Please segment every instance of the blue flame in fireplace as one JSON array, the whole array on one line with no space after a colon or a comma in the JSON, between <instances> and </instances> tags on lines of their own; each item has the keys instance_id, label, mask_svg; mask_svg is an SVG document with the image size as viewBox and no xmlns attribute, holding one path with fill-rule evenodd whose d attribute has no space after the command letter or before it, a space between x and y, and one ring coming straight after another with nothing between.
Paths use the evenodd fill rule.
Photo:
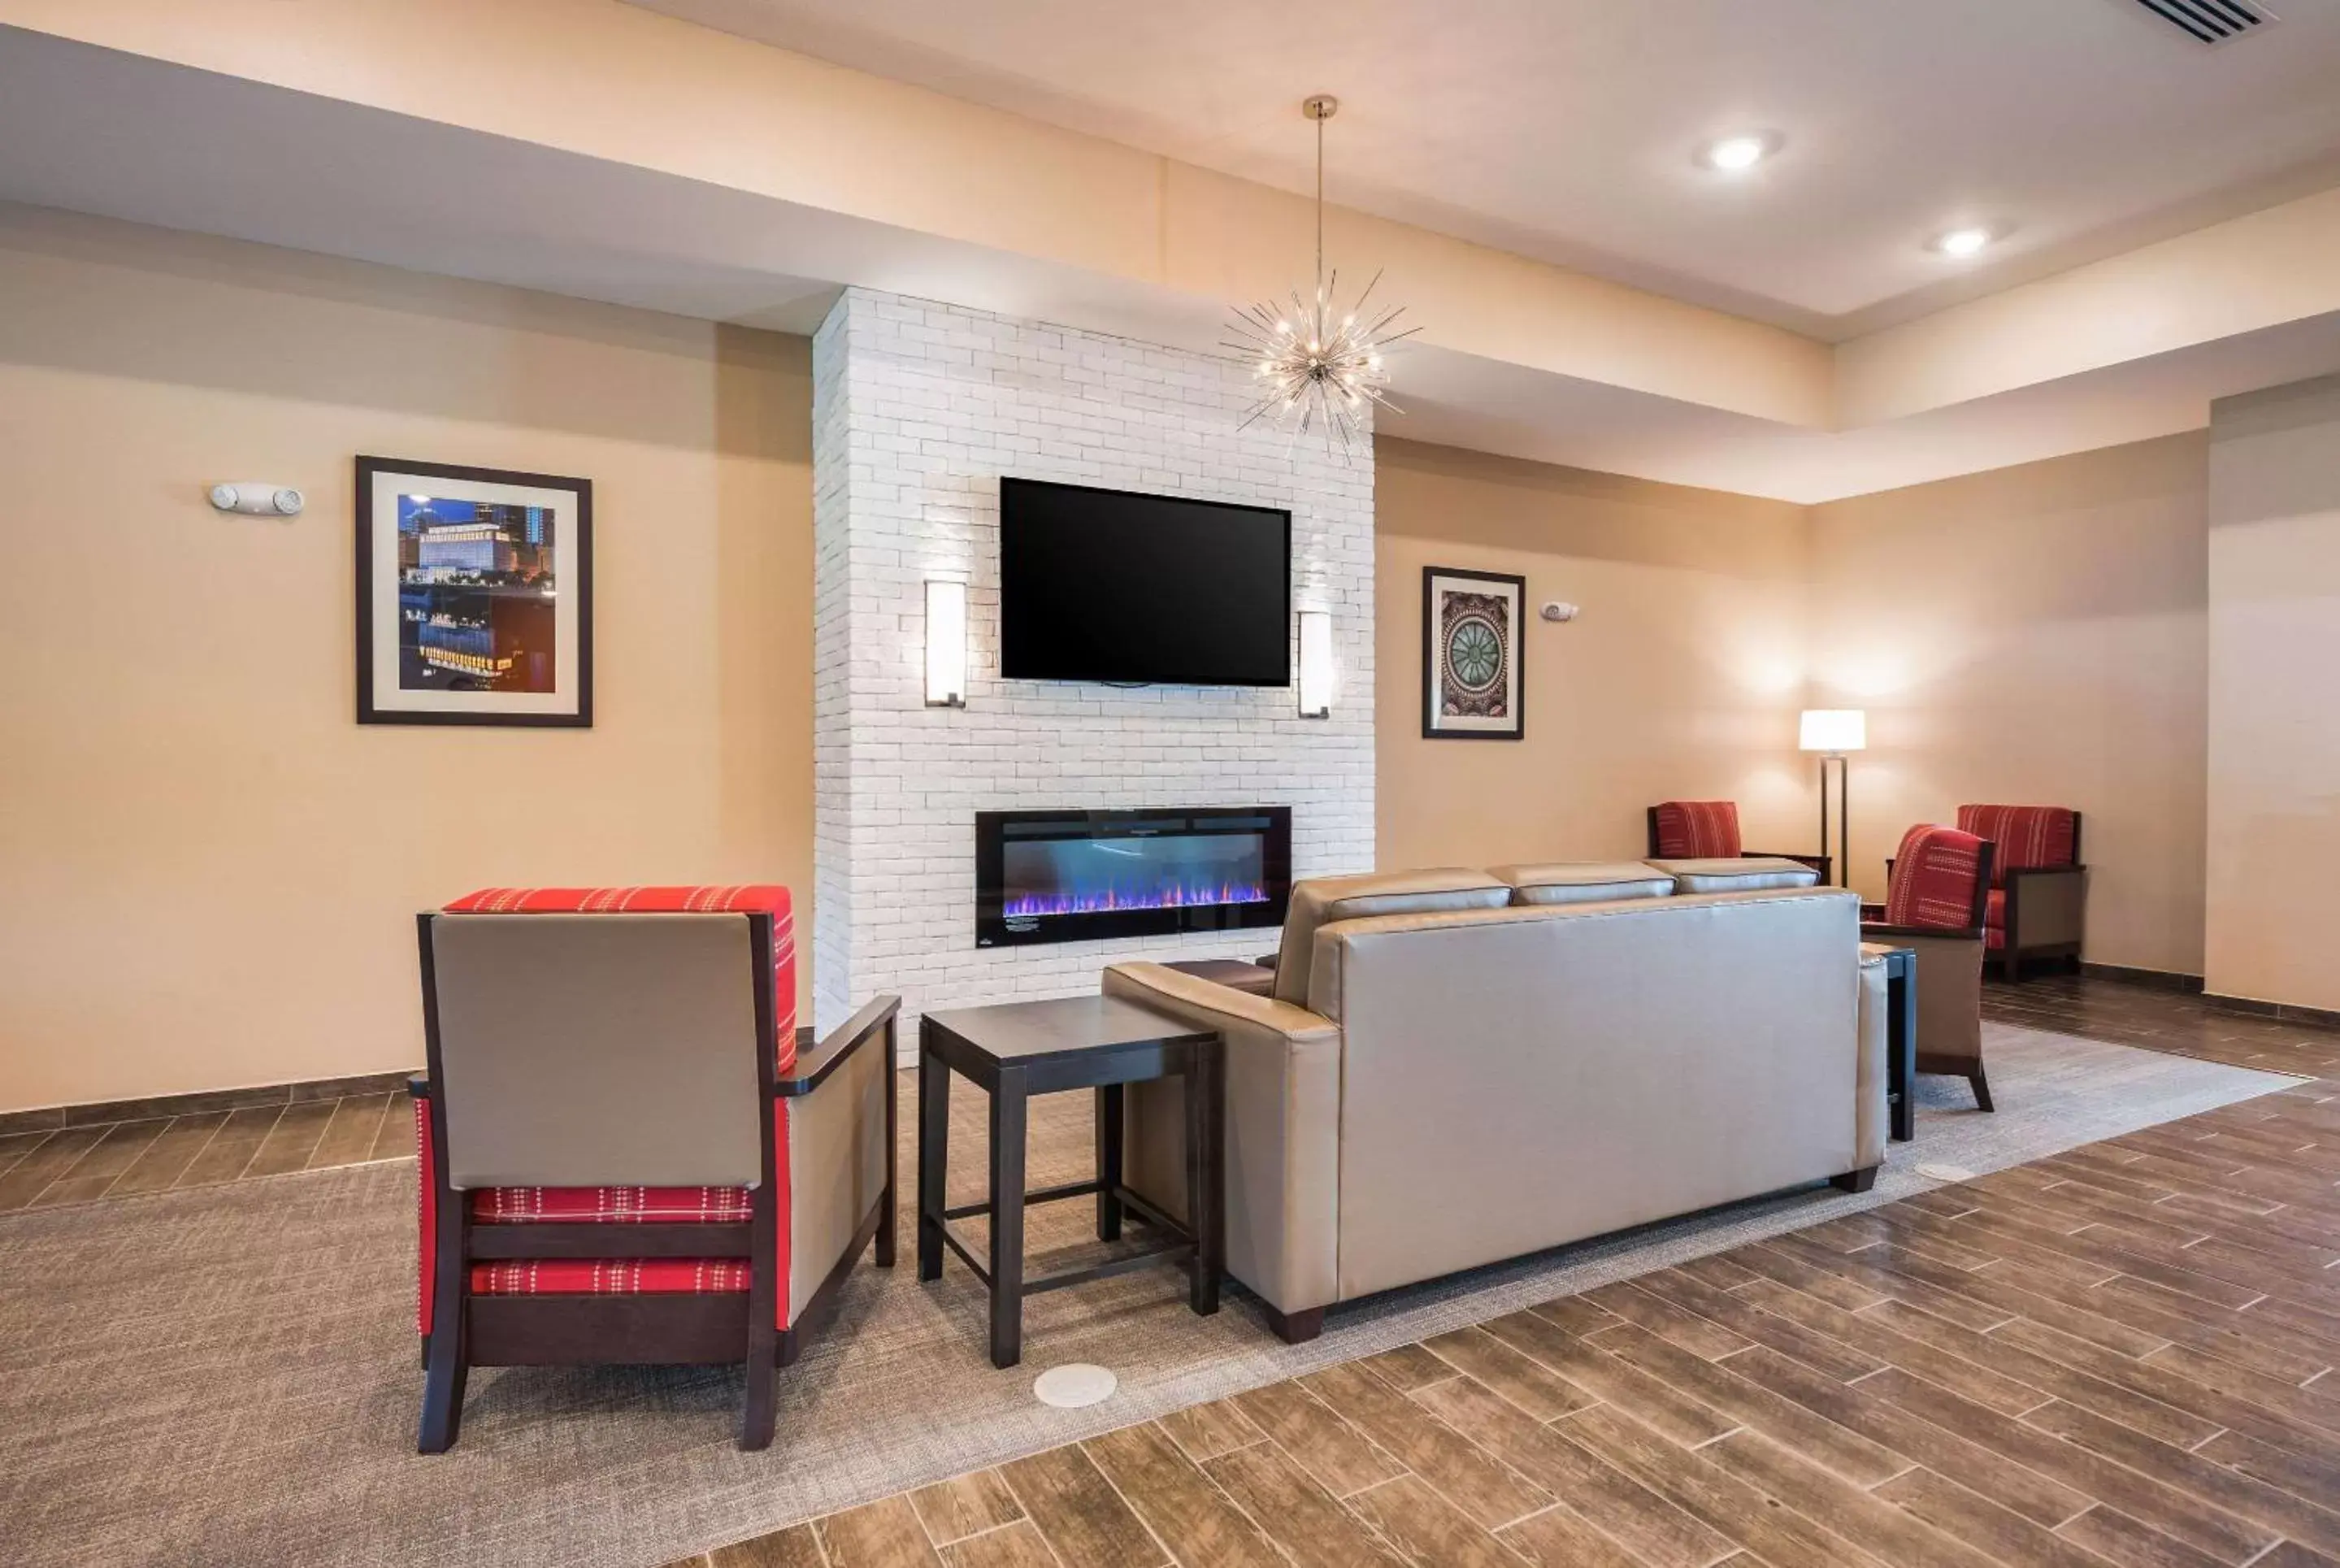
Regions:
<instances>
[{"instance_id":1,"label":"blue flame in fireplace","mask_svg":"<svg viewBox=\"0 0 2340 1568\"><path fill-rule=\"evenodd\" d=\"M1004 846L1002 915L1010 919L1125 911L1264 903L1270 898L1264 882L1264 844L1255 833L1121 838L1112 840L1076 839L1016 842Z\"/></svg>"}]
</instances>

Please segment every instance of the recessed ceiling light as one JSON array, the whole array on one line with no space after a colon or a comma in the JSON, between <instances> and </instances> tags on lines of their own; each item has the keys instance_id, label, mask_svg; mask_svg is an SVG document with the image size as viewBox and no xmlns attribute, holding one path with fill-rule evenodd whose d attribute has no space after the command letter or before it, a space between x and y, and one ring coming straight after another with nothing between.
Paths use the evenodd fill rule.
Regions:
<instances>
[{"instance_id":1,"label":"recessed ceiling light","mask_svg":"<svg viewBox=\"0 0 2340 1568\"><path fill-rule=\"evenodd\" d=\"M1778 150L1781 139L1772 133L1754 133L1731 135L1709 144L1701 152L1701 163L1717 171L1734 173L1750 169Z\"/></svg>"},{"instance_id":2,"label":"recessed ceiling light","mask_svg":"<svg viewBox=\"0 0 2340 1568\"><path fill-rule=\"evenodd\" d=\"M1977 254L1990 243L1994 236L1991 230L1982 227L1969 226L1951 230L1936 236L1930 247L1942 254L1954 258L1967 258Z\"/></svg>"}]
</instances>

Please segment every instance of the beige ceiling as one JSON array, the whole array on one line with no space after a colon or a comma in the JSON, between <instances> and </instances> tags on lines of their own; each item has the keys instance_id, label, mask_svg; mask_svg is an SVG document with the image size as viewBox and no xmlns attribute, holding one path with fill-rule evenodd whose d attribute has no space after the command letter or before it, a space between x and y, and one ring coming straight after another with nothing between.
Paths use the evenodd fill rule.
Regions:
<instances>
[{"instance_id":1,"label":"beige ceiling","mask_svg":"<svg viewBox=\"0 0 2340 1568\"><path fill-rule=\"evenodd\" d=\"M1432 7L1416 0L1163 0L1145 5L1043 0L633 0L649 8L1249 179L1305 190L1312 141L1296 100L1316 90L1343 98L1329 145L1331 199L1363 210L1838 341L1983 293L2340 183L2340 0L2277 0L2280 24L2219 49L2196 45L2129 0L1473 0ZM1785 136L1783 154L1751 177L1718 177L1692 159L1708 138L1756 127ZM1923 246L1941 228L1973 222L2009 231L1985 263L1951 263Z\"/></svg>"}]
</instances>

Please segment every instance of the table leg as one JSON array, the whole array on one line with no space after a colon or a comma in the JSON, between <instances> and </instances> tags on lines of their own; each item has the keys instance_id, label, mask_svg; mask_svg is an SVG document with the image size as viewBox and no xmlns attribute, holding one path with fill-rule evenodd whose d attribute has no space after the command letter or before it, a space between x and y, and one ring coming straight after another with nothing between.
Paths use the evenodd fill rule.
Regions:
<instances>
[{"instance_id":1,"label":"table leg","mask_svg":"<svg viewBox=\"0 0 2340 1568\"><path fill-rule=\"evenodd\" d=\"M1196 1241L1190 1270L1190 1305L1196 1315L1210 1315L1218 1312L1224 1244L1224 1164L1220 1145L1223 1116L1222 1046L1216 1039L1191 1047L1185 1086L1189 1224Z\"/></svg>"},{"instance_id":2,"label":"table leg","mask_svg":"<svg viewBox=\"0 0 2340 1568\"><path fill-rule=\"evenodd\" d=\"M1098 1087L1095 1092L1096 1125L1096 1166L1099 1187L1096 1207L1096 1232L1099 1241L1109 1242L1118 1239L1122 1232L1123 1206L1117 1195L1123 1184L1123 1159L1125 1124L1124 1086L1116 1084Z\"/></svg>"},{"instance_id":3,"label":"table leg","mask_svg":"<svg viewBox=\"0 0 2340 1568\"><path fill-rule=\"evenodd\" d=\"M951 1072L933 1048L931 1022L921 1018L918 1069L919 1120L917 1166L917 1278L924 1283L940 1278L944 1246L943 1231L947 1181L950 1082Z\"/></svg>"},{"instance_id":4,"label":"table leg","mask_svg":"<svg viewBox=\"0 0 2340 1568\"><path fill-rule=\"evenodd\" d=\"M1025 1072L1019 1068L1002 1069L990 1099L990 1331L992 1361L996 1368L1013 1367L1020 1359L1026 1175L1026 1087Z\"/></svg>"},{"instance_id":5,"label":"table leg","mask_svg":"<svg viewBox=\"0 0 2340 1568\"><path fill-rule=\"evenodd\" d=\"M1917 1024L1915 965L1905 959L1889 973L1889 1092L1891 1097L1890 1137L1897 1142L1914 1139L1914 1067Z\"/></svg>"}]
</instances>

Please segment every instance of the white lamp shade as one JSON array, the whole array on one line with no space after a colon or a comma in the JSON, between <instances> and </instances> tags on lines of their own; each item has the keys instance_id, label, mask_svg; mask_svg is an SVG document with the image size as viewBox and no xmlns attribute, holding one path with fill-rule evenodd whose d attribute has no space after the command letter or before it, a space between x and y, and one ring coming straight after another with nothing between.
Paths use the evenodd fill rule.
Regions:
<instances>
[{"instance_id":1,"label":"white lamp shade","mask_svg":"<svg viewBox=\"0 0 2340 1568\"><path fill-rule=\"evenodd\" d=\"M925 700L928 706L964 707L966 699L967 658L967 584L957 581L929 580L925 584Z\"/></svg>"},{"instance_id":2,"label":"white lamp shade","mask_svg":"<svg viewBox=\"0 0 2340 1568\"><path fill-rule=\"evenodd\" d=\"M1808 710L1800 712L1800 749L1835 754L1866 749L1865 710Z\"/></svg>"},{"instance_id":3,"label":"white lamp shade","mask_svg":"<svg viewBox=\"0 0 2340 1568\"><path fill-rule=\"evenodd\" d=\"M1299 613L1299 654L1298 708L1302 718L1329 718L1333 702L1334 681L1331 616L1326 610L1304 610Z\"/></svg>"}]
</instances>

